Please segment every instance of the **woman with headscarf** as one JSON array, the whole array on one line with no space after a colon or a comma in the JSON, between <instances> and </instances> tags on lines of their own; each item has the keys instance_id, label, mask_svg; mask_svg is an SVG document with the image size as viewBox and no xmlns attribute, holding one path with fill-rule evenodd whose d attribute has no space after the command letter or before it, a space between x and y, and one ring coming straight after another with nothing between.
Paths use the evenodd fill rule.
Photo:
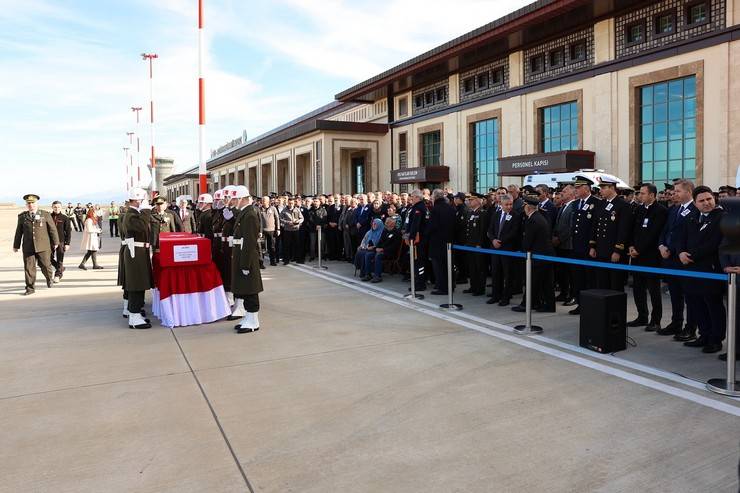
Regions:
<instances>
[{"instance_id":1,"label":"woman with headscarf","mask_svg":"<svg viewBox=\"0 0 740 493\"><path fill-rule=\"evenodd\" d=\"M361 280L367 281L372 278L369 268L366 268L374 257L375 253L375 249L382 235L384 229L383 220L376 218L371 224L371 229L365 234L355 255L355 268L361 270Z\"/></svg>"}]
</instances>

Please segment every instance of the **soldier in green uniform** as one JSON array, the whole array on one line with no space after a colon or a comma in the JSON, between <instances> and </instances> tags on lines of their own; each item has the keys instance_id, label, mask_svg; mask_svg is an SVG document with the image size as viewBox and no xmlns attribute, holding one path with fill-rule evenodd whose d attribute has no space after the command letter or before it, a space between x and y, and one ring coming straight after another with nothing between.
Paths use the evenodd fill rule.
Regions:
<instances>
[{"instance_id":1,"label":"soldier in green uniform","mask_svg":"<svg viewBox=\"0 0 740 493\"><path fill-rule=\"evenodd\" d=\"M53 273L51 261L51 251L59 246L60 241L54 221L49 213L38 209L39 196L34 194L28 194L23 197L26 203L26 210L19 215L13 245L14 252L18 252L22 248L24 259L25 283L25 296L35 293L36 263L38 262L46 279L48 288L52 286L53 278Z\"/></svg>"},{"instance_id":2,"label":"soldier in green uniform","mask_svg":"<svg viewBox=\"0 0 740 493\"><path fill-rule=\"evenodd\" d=\"M152 248L156 253L159 249L159 235L163 232L176 232L183 231L178 217L171 211L167 209L167 200L162 196L158 196L153 203L154 207L151 213L152 229L152 235L151 242Z\"/></svg>"},{"instance_id":3,"label":"soldier in green uniform","mask_svg":"<svg viewBox=\"0 0 740 493\"><path fill-rule=\"evenodd\" d=\"M214 239L213 226L213 212L212 207L214 200L211 194L205 193L198 196L198 203L197 207L201 211L197 218L197 233L211 240L212 244Z\"/></svg>"},{"instance_id":4,"label":"soldier in green uniform","mask_svg":"<svg viewBox=\"0 0 740 493\"><path fill-rule=\"evenodd\" d=\"M222 213L224 209L225 200L224 199L224 191L228 186L223 189L216 190L213 195L214 202L212 208L212 221L213 239L211 243L211 258L221 274L222 278L224 277L224 269L223 244L226 238L223 234L223 228L224 218ZM233 295L229 292L229 288L224 278L224 289L227 293L229 299L230 305L233 305Z\"/></svg>"},{"instance_id":5,"label":"soldier in green uniform","mask_svg":"<svg viewBox=\"0 0 740 493\"><path fill-rule=\"evenodd\" d=\"M263 289L259 261L260 253L258 243L258 239L260 228L260 219L259 214L255 208L251 207L252 199L249 195L248 189L244 186L237 186L235 196L238 210L234 227L231 273L232 290L235 297L242 299L246 313L242 319L235 327L237 333L247 333L259 330L259 321L258 317L259 305L259 294Z\"/></svg>"},{"instance_id":6,"label":"soldier in green uniform","mask_svg":"<svg viewBox=\"0 0 740 493\"><path fill-rule=\"evenodd\" d=\"M123 254L123 287L128 296L128 320L129 328L136 329L149 329L152 325L140 315L144 305L145 292L153 287L153 278L150 255L150 241L152 225L151 212L146 197L146 191L140 188L132 188L129 193L129 208L122 223L125 247Z\"/></svg>"},{"instance_id":7,"label":"soldier in green uniform","mask_svg":"<svg viewBox=\"0 0 740 493\"><path fill-rule=\"evenodd\" d=\"M224 288L227 292L227 296L233 308L232 314L227 317L228 320L235 320L243 318L246 314L242 300L236 299L232 291L232 281L231 264L234 235L234 228L236 221L236 216L240 212L237 207L238 199L235 197L237 186L228 186L224 188L222 199L225 207L221 211L223 220L221 252L222 264L221 271Z\"/></svg>"}]
</instances>

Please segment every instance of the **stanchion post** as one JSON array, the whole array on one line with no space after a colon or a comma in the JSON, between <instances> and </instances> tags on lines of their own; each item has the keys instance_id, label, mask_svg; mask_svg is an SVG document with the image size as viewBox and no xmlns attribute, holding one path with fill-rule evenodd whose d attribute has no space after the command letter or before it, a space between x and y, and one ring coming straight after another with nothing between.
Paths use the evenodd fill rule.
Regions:
<instances>
[{"instance_id":1,"label":"stanchion post","mask_svg":"<svg viewBox=\"0 0 740 493\"><path fill-rule=\"evenodd\" d=\"M711 379L706 384L708 390L721 394L736 397L740 396L740 382L736 380L736 349L735 351L737 333L736 332L736 313L737 295L736 291L737 287L737 278L735 273L728 274L728 295L727 318L727 367L726 379L719 378Z\"/></svg>"},{"instance_id":2,"label":"stanchion post","mask_svg":"<svg viewBox=\"0 0 740 493\"><path fill-rule=\"evenodd\" d=\"M447 276L448 298L448 303L442 304L439 307L449 310L457 311L462 310L463 306L462 304L455 304L453 301L453 280L452 257L452 244L447 242Z\"/></svg>"},{"instance_id":3,"label":"stanchion post","mask_svg":"<svg viewBox=\"0 0 740 493\"><path fill-rule=\"evenodd\" d=\"M328 267L322 265L322 247L321 249L322 241L322 228L319 226L317 226L317 245L318 261L318 265L313 268L328 270Z\"/></svg>"},{"instance_id":4,"label":"stanchion post","mask_svg":"<svg viewBox=\"0 0 740 493\"><path fill-rule=\"evenodd\" d=\"M514 329L516 333L527 335L534 334L538 334L542 332L542 327L532 325L532 253L528 251L526 254L525 277L525 304L526 310L525 325L517 325Z\"/></svg>"},{"instance_id":5,"label":"stanchion post","mask_svg":"<svg viewBox=\"0 0 740 493\"><path fill-rule=\"evenodd\" d=\"M415 245L413 240L409 240L410 269L410 293L403 297L412 300L419 299L423 299L425 296L416 294L415 287L415 277L416 273L415 264Z\"/></svg>"}]
</instances>

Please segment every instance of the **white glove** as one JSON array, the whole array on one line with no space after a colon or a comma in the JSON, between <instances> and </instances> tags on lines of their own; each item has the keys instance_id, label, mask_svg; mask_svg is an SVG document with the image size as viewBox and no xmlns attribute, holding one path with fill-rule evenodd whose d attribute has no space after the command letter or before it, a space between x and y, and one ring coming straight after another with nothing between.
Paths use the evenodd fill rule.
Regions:
<instances>
[{"instance_id":1,"label":"white glove","mask_svg":"<svg viewBox=\"0 0 740 493\"><path fill-rule=\"evenodd\" d=\"M223 215L226 220L229 220L233 218L234 216L233 212L229 209L224 209L223 214Z\"/></svg>"},{"instance_id":2,"label":"white glove","mask_svg":"<svg viewBox=\"0 0 740 493\"><path fill-rule=\"evenodd\" d=\"M246 276L248 276L250 272L249 270L242 270L242 273Z\"/></svg>"},{"instance_id":3,"label":"white glove","mask_svg":"<svg viewBox=\"0 0 740 493\"><path fill-rule=\"evenodd\" d=\"M138 208L141 210L150 210L152 209L152 205L149 203L147 199L144 199L141 203L140 207Z\"/></svg>"}]
</instances>

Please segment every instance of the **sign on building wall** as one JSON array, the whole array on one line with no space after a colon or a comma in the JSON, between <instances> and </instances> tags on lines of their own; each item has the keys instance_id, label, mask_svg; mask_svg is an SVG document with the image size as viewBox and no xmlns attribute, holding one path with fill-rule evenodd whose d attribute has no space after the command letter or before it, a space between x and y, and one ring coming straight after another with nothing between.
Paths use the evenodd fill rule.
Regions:
<instances>
[{"instance_id":1,"label":"sign on building wall","mask_svg":"<svg viewBox=\"0 0 740 493\"><path fill-rule=\"evenodd\" d=\"M560 151L556 152L504 157L499 158L499 176L523 176L537 172L548 173L577 171L581 169L592 169L594 165L594 152L590 151Z\"/></svg>"}]
</instances>

